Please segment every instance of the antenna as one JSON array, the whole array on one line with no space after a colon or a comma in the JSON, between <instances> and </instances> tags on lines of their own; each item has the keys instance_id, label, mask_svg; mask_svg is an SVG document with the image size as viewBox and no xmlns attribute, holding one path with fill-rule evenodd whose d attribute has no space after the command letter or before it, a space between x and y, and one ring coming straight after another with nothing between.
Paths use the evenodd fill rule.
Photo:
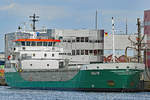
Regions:
<instances>
[{"instance_id":1,"label":"antenna","mask_svg":"<svg viewBox=\"0 0 150 100\"><path fill-rule=\"evenodd\" d=\"M97 13L98 13L96 9L96 11L95 22L95 29L97 30L98 23L97 22Z\"/></svg>"},{"instance_id":2,"label":"antenna","mask_svg":"<svg viewBox=\"0 0 150 100\"><path fill-rule=\"evenodd\" d=\"M33 27L32 25L33 31L35 31L36 27L35 26L35 22L39 21L35 18L39 18L39 16L36 16L35 12L33 15L34 16L30 16L28 17L33 19L31 20L33 23Z\"/></svg>"},{"instance_id":3,"label":"antenna","mask_svg":"<svg viewBox=\"0 0 150 100\"><path fill-rule=\"evenodd\" d=\"M140 18L137 18L137 22L138 30L137 28L138 34L138 40L137 38L138 46L138 64L140 62L141 58L141 23Z\"/></svg>"},{"instance_id":4,"label":"antenna","mask_svg":"<svg viewBox=\"0 0 150 100\"><path fill-rule=\"evenodd\" d=\"M112 16L112 29L113 41L113 54L112 58L114 63L115 63L115 45L114 36L115 32L114 27L114 18Z\"/></svg>"},{"instance_id":5,"label":"antenna","mask_svg":"<svg viewBox=\"0 0 150 100\"><path fill-rule=\"evenodd\" d=\"M26 22L22 23L24 24L24 33L26 30Z\"/></svg>"},{"instance_id":6,"label":"antenna","mask_svg":"<svg viewBox=\"0 0 150 100\"><path fill-rule=\"evenodd\" d=\"M127 17L126 18L126 36L128 33L128 28Z\"/></svg>"}]
</instances>

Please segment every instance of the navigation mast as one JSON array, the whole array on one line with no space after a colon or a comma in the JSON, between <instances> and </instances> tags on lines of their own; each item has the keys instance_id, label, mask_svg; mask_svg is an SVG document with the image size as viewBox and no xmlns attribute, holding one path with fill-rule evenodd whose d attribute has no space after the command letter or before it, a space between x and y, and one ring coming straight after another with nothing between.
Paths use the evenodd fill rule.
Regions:
<instances>
[{"instance_id":1,"label":"navigation mast","mask_svg":"<svg viewBox=\"0 0 150 100\"><path fill-rule=\"evenodd\" d=\"M137 18L137 22L138 30L137 28L138 34L137 40L138 48L138 64L140 62L141 58L141 25L140 18Z\"/></svg>"},{"instance_id":2,"label":"navigation mast","mask_svg":"<svg viewBox=\"0 0 150 100\"><path fill-rule=\"evenodd\" d=\"M29 16L29 18L33 19L31 20L33 23L32 28L34 32L36 28L35 26L35 22L39 21L37 20L39 19L36 19L40 17L35 15L37 14L34 13L33 16Z\"/></svg>"},{"instance_id":3,"label":"navigation mast","mask_svg":"<svg viewBox=\"0 0 150 100\"><path fill-rule=\"evenodd\" d=\"M114 38L115 38L114 36L115 32L114 27L114 18L112 16L112 29L113 41L113 54L112 58L114 63L115 63L115 42Z\"/></svg>"},{"instance_id":4,"label":"navigation mast","mask_svg":"<svg viewBox=\"0 0 150 100\"><path fill-rule=\"evenodd\" d=\"M97 13L98 13L96 9L96 11L95 22L95 29L97 30L98 23L97 22Z\"/></svg>"},{"instance_id":5,"label":"navigation mast","mask_svg":"<svg viewBox=\"0 0 150 100\"><path fill-rule=\"evenodd\" d=\"M128 28L127 17L126 18L126 36L128 33Z\"/></svg>"}]
</instances>

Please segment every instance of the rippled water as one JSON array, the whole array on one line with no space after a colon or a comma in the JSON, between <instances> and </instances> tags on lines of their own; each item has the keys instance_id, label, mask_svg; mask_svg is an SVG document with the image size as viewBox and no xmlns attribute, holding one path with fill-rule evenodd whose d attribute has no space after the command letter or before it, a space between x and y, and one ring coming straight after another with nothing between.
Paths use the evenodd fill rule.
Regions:
<instances>
[{"instance_id":1,"label":"rippled water","mask_svg":"<svg viewBox=\"0 0 150 100\"><path fill-rule=\"evenodd\" d=\"M71 91L62 91L46 90L37 90L21 89L13 89L6 86L1 86L0 89L0 100L150 100L150 92L143 92L131 93L127 93L111 92L87 92Z\"/></svg>"}]
</instances>

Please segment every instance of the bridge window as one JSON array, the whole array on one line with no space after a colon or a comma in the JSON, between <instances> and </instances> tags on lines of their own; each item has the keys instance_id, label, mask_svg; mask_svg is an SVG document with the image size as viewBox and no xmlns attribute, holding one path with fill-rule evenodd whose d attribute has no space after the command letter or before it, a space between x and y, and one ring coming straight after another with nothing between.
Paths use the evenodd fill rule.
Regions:
<instances>
[{"instance_id":1,"label":"bridge window","mask_svg":"<svg viewBox=\"0 0 150 100\"><path fill-rule=\"evenodd\" d=\"M27 41L26 44L26 46L30 46L31 42Z\"/></svg>"},{"instance_id":2,"label":"bridge window","mask_svg":"<svg viewBox=\"0 0 150 100\"><path fill-rule=\"evenodd\" d=\"M42 46L42 42L37 42L37 46Z\"/></svg>"},{"instance_id":3,"label":"bridge window","mask_svg":"<svg viewBox=\"0 0 150 100\"><path fill-rule=\"evenodd\" d=\"M43 46L47 46L47 42L43 42Z\"/></svg>"},{"instance_id":4,"label":"bridge window","mask_svg":"<svg viewBox=\"0 0 150 100\"><path fill-rule=\"evenodd\" d=\"M54 45L52 46L55 46L56 42L51 43Z\"/></svg>"},{"instance_id":5,"label":"bridge window","mask_svg":"<svg viewBox=\"0 0 150 100\"><path fill-rule=\"evenodd\" d=\"M23 46L25 46L25 41L22 41L21 44Z\"/></svg>"},{"instance_id":6,"label":"bridge window","mask_svg":"<svg viewBox=\"0 0 150 100\"><path fill-rule=\"evenodd\" d=\"M48 42L48 46L52 46L52 42Z\"/></svg>"},{"instance_id":7,"label":"bridge window","mask_svg":"<svg viewBox=\"0 0 150 100\"><path fill-rule=\"evenodd\" d=\"M31 46L36 46L36 42L34 41L32 41L31 44Z\"/></svg>"},{"instance_id":8,"label":"bridge window","mask_svg":"<svg viewBox=\"0 0 150 100\"><path fill-rule=\"evenodd\" d=\"M16 46L20 46L20 42L18 41L16 41Z\"/></svg>"}]
</instances>

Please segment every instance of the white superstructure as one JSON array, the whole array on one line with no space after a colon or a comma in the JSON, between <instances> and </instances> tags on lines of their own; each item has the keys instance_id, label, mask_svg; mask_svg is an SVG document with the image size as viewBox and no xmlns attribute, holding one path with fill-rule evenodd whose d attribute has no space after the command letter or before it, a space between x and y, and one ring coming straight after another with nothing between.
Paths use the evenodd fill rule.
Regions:
<instances>
[{"instance_id":1,"label":"white superstructure","mask_svg":"<svg viewBox=\"0 0 150 100\"><path fill-rule=\"evenodd\" d=\"M56 69L63 68L69 66L80 65L93 63L98 62L103 62L103 39L104 31L102 30L66 30L50 29L46 31L48 32L36 31L37 32L30 31L24 32L18 31L20 32L9 33L5 35L5 51L6 63L7 67L18 67L22 69Z\"/></svg>"}]
</instances>

